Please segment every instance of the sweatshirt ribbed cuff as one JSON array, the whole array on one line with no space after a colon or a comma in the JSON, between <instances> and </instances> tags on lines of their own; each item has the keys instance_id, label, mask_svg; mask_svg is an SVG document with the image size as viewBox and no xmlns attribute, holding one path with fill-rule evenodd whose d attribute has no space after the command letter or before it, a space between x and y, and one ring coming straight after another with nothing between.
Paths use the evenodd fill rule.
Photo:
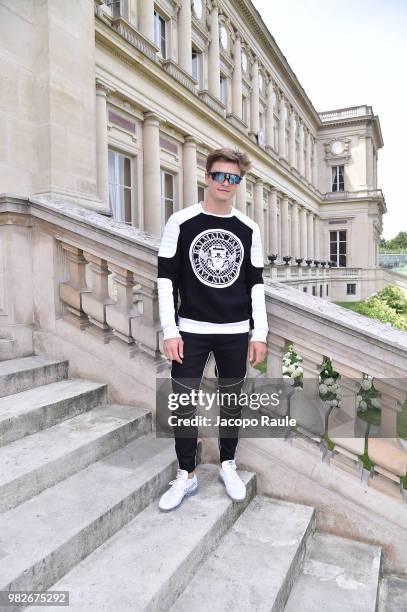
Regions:
<instances>
[{"instance_id":1,"label":"sweatshirt ribbed cuff","mask_svg":"<svg viewBox=\"0 0 407 612\"><path fill-rule=\"evenodd\" d=\"M179 332L178 326L166 326L163 330L163 339L165 340L178 337L181 337L181 334Z\"/></svg>"}]
</instances>

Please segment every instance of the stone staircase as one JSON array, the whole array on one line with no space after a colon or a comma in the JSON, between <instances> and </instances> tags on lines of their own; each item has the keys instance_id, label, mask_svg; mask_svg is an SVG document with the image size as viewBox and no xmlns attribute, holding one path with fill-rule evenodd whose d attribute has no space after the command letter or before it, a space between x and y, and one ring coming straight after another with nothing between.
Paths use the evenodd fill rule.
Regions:
<instances>
[{"instance_id":1,"label":"stone staircase","mask_svg":"<svg viewBox=\"0 0 407 612\"><path fill-rule=\"evenodd\" d=\"M157 500L177 471L173 439L157 439L152 429L152 413L135 407L108 403L107 385L68 377L68 362L50 359L44 356L33 356L0 362L0 590L68 590L71 612L155 611L194 612L200 610L223 611L231 607L239 611L317 610L323 607L326 612L407 611L407 583L395 576L381 576L381 548L316 531L314 508L256 494L256 474L239 470L247 486L247 499L242 503L233 502L226 495L222 484L217 481L218 466L200 463L197 468L199 494L185 499L178 509L168 513L158 511ZM29 606L24 609L35 612L42 606ZM0 607L5 612L24 608ZM47 610L61 610L60 606L46 606Z\"/></svg>"}]
</instances>

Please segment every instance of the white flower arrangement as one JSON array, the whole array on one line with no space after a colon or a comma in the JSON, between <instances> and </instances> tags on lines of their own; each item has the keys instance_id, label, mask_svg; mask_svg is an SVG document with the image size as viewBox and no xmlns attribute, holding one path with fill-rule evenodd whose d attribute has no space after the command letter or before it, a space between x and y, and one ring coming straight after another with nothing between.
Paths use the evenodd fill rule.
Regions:
<instances>
[{"instance_id":1,"label":"white flower arrangement","mask_svg":"<svg viewBox=\"0 0 407 612\"><path fill-rule=\"evenodd\" d=\"M283 379L285 384L292 386L298 387L302 387L303 375L303 369L300 364L303 358L299 356L294 349L292 344L290 344L287 349L283 356Z\"/></svg>"},{"instance_id":2,"label":"white flower arrangement","mask_svg":"<svg viewBox=\"0 0 407 612\"><path fill-rule=\"evenodd\" d=\"M319 377L319 393L320 397L328 406L339 407L342 399L342 392L341 385L337 382L339 375L334 371L330 359L325 359L324 367Z\"/></svg>"},{"instance_id":3,"label":"white flower arrangement","mask_svg":"<svg viewBox=\"0 0 407 612\"><path fill-rule=\"evenodd\" d=\"M358 393L356 397L356 402L357 410L361 412L365 412L369 409L380 409L381 405L380 401L378 397L379 393L374 387L373 382L373 377L367 374L363 374L363 379Z\"/></svg>"}]
</instances>

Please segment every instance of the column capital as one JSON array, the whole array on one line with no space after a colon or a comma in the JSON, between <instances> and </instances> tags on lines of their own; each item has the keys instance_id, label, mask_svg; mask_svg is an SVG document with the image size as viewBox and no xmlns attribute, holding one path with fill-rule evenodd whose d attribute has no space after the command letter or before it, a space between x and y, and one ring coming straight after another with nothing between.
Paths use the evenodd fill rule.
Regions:
<instances>
[{"instance_id":1,"label":"column capital","mask_svg":"<svg viewBox=\"0 0 407 612\"><path fill-rule=\"evenodd\" d=\"M197 145L198 143L198 139L194 136L190 135L186 135L185 137L184 135L184 144L190 144Z\"/></svg>"},{"instance_id":2,"label":"column capital","mask_svg":"<svg viewBox=\"0 0 407 612\"><path fill-rule=\"evenodd\" d=\"M264 183L263 179L259 177L255 177L255 184L258 186L265 184Z\"/></svg>"},{"instance_id":3,"label":"column capital","mask_svg":"<svg viewBox=\"0 0 407 612\"><path fill-rule=\"evenodd\" d=\"M95 81L96 93L98 95L107 96L108 94L113 92L114 90L107 82L97 77Z\"/></svg>"},{"instance_id":4,"label":"column capital","mask_svg":"<svg viewBox=\"0 0 407 612\"><path fill-rule=\"evenodd\" d=\"M144 119L144 123L155 124L159 125L162 121L162 117L153 111L146 111L143 113Z\"/></svg>"}]
</instances>

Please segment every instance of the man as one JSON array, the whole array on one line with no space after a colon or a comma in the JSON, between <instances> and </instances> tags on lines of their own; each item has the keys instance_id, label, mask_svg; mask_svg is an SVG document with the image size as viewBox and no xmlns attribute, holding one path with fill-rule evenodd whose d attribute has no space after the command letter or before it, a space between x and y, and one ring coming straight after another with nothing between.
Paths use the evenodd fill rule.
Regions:
<instances>
[{"instance_id":1,"label":"man","mask_svg":"<svg viewBox=\"0 0 407 612\"><path fill-rule=\"evenodd\" d=\"M207 159L205 179L208 188L206 200L191 205L172 214L166 223L158 255L158 274L157 278L160 319L163 331L164 353L172 362L171 374L173 386L178 392L187 390L181 380L201 380L209 355L213 353L220 382L234 380L227 392L239 390L245 378L250 329L254 330L250 338L249 359L253 367L264 360L267 352L266 340L268 329L262 273L264 264L259 225L231 204L242 178L252 165L246 154L229 148L221 148L211 152ZM182 436L174 427L175 447L179 465L176 479L170 482L171 486L160 498L159 509L167 511L179 506L184 496L194 494L197 489L197 477L195 473L197 440L197 428L191 427ZM238 426L224 429L219 427L220 470L219 479L225 484L227 494L236 501L242 501L246 495L245 485L236 471L235 453L238 442ZM236 411L221 405L221 416L237 415ZM178 311L178 290L181 301Z\"/></svg>"}]
</instances>

